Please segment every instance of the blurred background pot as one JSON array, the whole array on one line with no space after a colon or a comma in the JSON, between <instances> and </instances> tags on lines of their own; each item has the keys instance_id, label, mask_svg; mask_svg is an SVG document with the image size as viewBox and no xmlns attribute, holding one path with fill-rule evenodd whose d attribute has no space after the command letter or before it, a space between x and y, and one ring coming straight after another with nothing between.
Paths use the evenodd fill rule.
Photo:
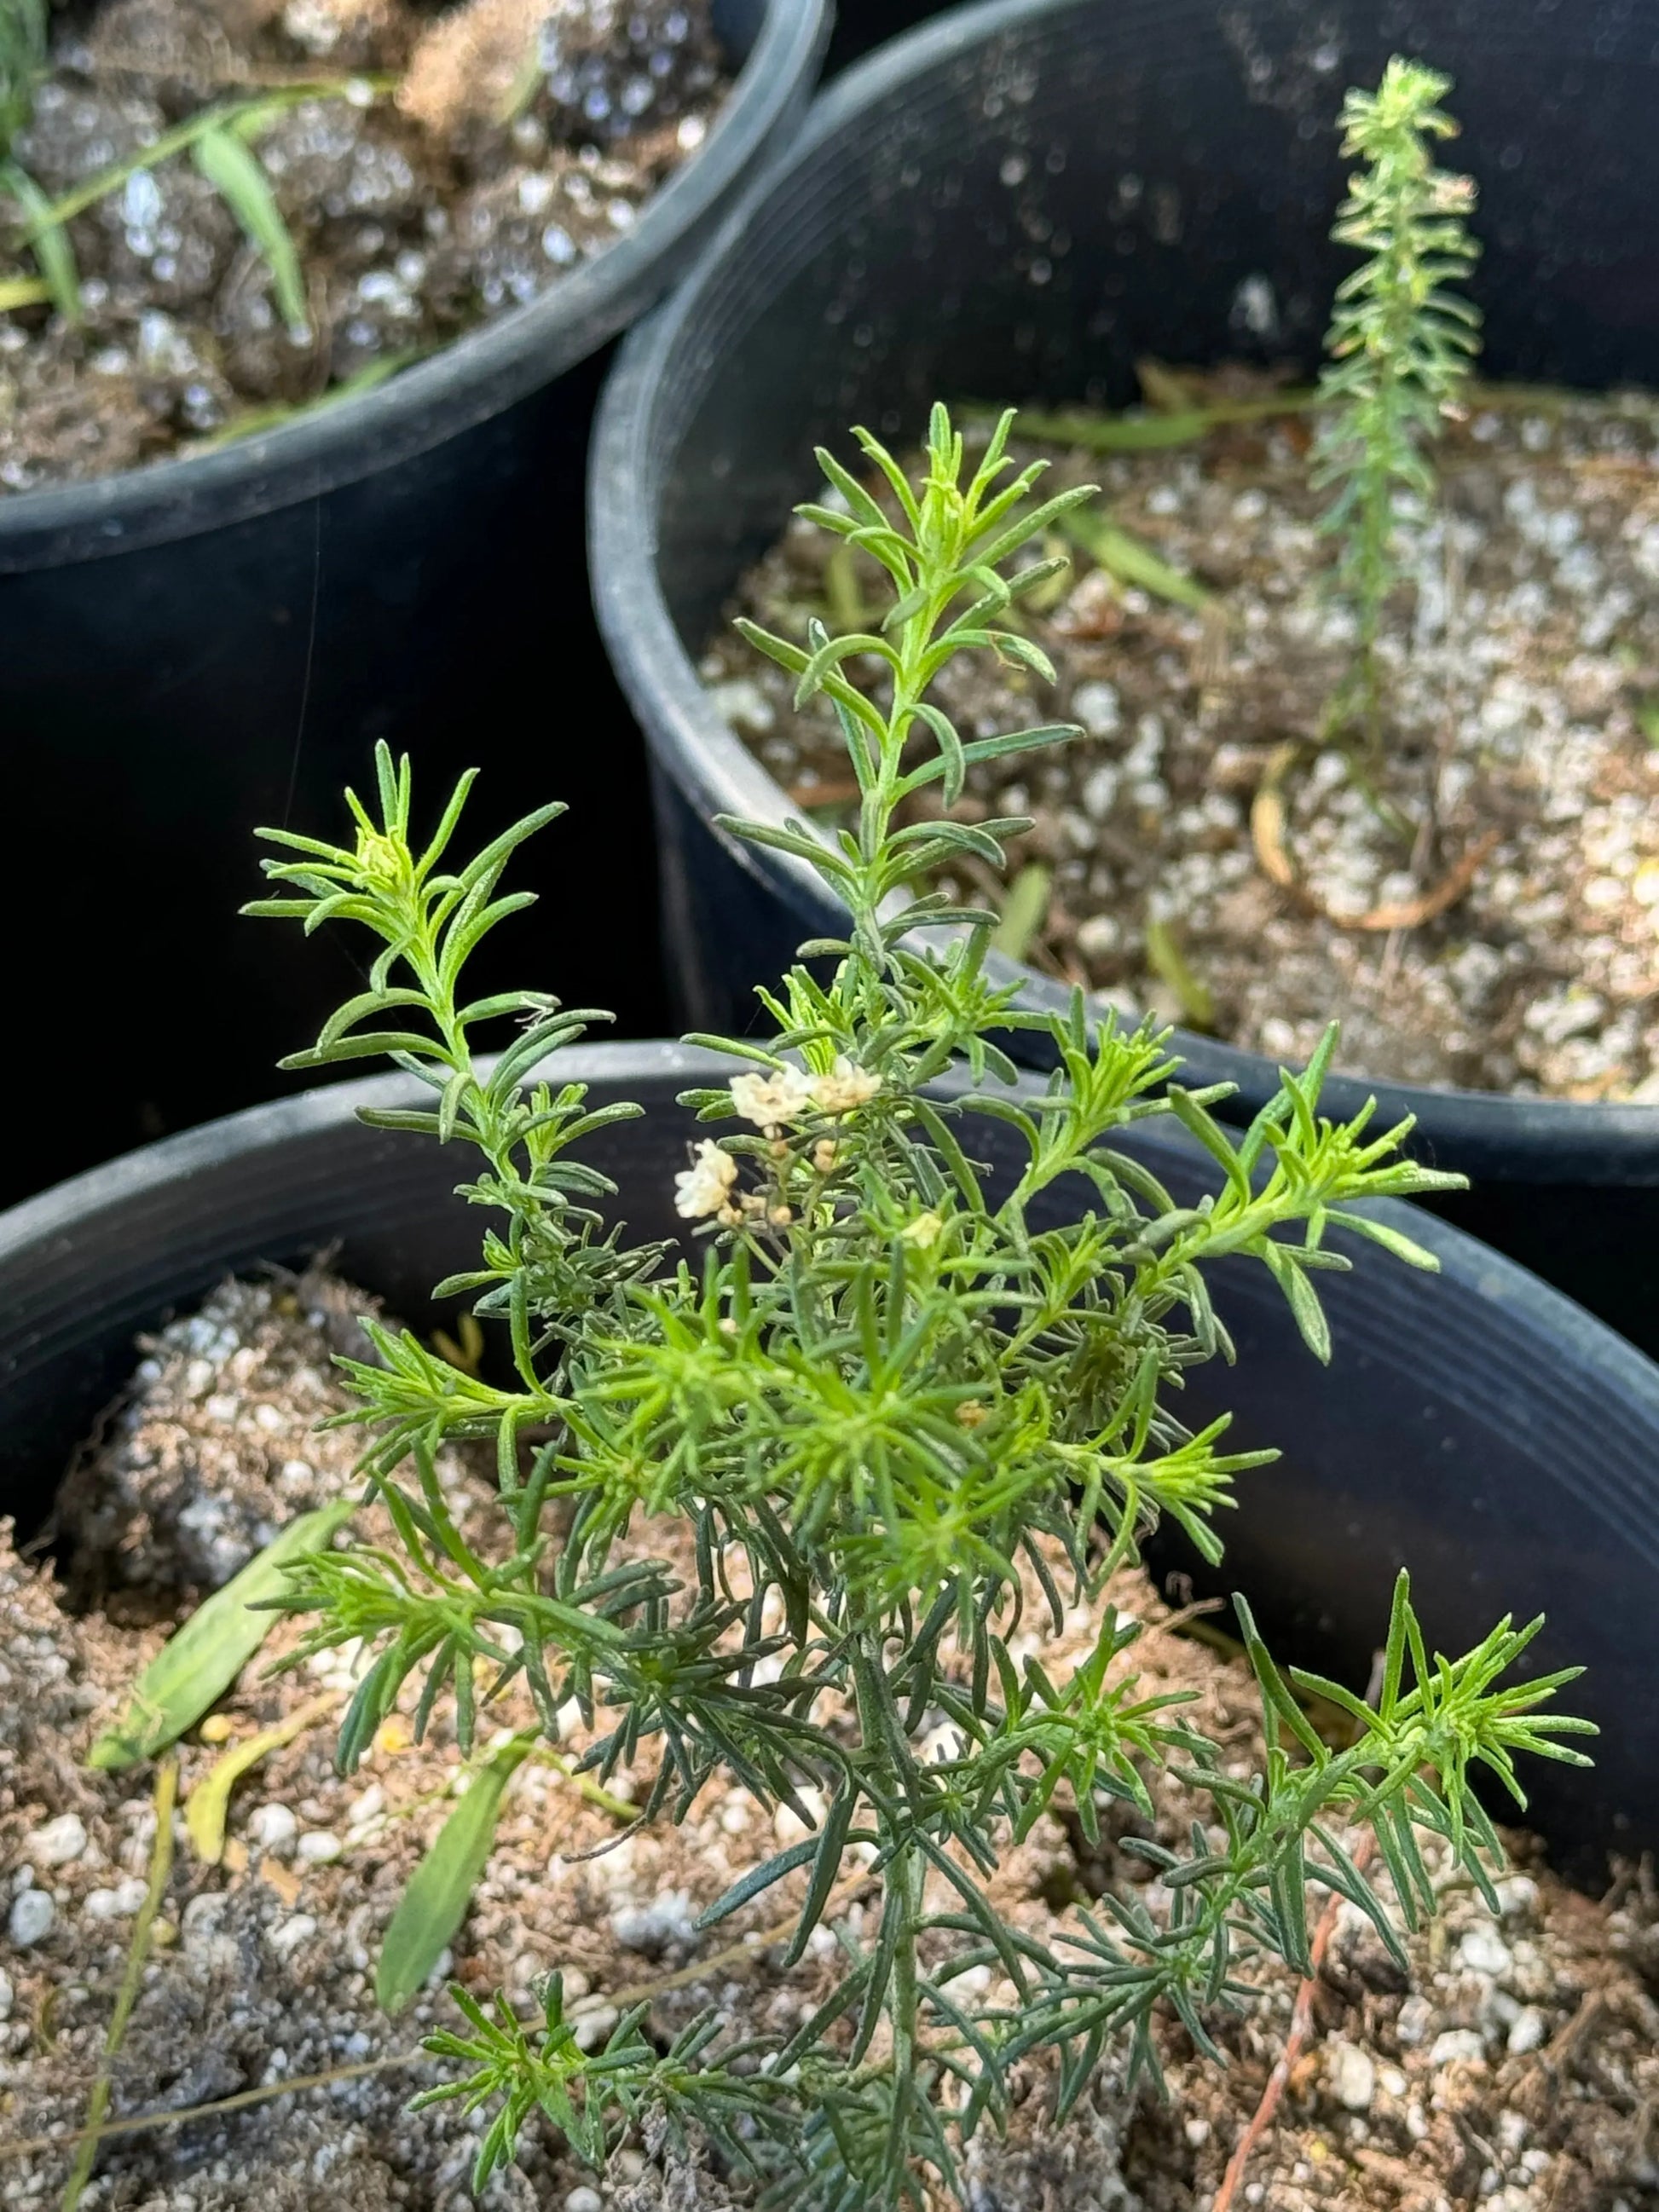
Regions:
<instances>
[{"instance_id":1,"label":"blurred background pot","mask_svg":"<svg viewBox=\"0 0 1659 2212\"><path fill-rule=\"evenodd\" d=\"M587 434L607 342L674 281L738 187L799 122L829 31L827 0L714 0L714 21L738 80L708 137L613 246L539 296L369 392L264 434L111 478L0 499L0 757L5 764L7 882L15 930L7 991L13 1035L40 1060L58 1065L88 1030L100 1039L100 1075L69 1079L0 1171L4 1201L154 1134L270 1095L276 1051L306 1043L349 979L343 949L320 959L292 933L238 921L236 907L258 889L252 829L267 822L332 836L343 823L340 785L371 781L374 739L411 749L433 783L474 763L489 770L474 807L495 827L550 795L580 806L580 830L550 845L537 921L541 958L583 1000L616 1007L634 1032L661 1025L642 751L592 629L580 508Z\"/></svg>"},{"instance_id":2,"label":"blurred background pot","mask_svg":"<svg viewBox=\"0 0 1659 2212\"><path fill-rule=\"evenodd\" d=\"M917 436L933 397L1122 404L1134 396L1133 361L1293 360L1312 370L1343 258L1327 236L1342 184L1334 118L1346 84L1374 82L1390 52L1421 53L1455 78L1460 164L1480 178L1485 366L1492 376L1583 386L1659 385L1659 159L1650 119L1659 91L1659 3L1634 0L1520 9L1504 0L997 0L950 14L872 55L825 92L787 157L731 219L690 284L623 349L605 400L592 463L590 526L598 608L614 662L653 751L669 968L680 1017L696 1027L742 1028L754 1018L749 986L804 938L837 927L816 876L789 857L738 847L710 826L722 811L781 822L789 802L702 695L694 663L738 580L817 484L811 450L861 421L891 442ZM1383 1120L1415 1113L1423 1156L1474 1178L1447 1213L1567 1290L1649 1350L1659 1350L1659 1107L1570 1103L1364 1081L1333 1082L1330 1103L1346 1115L1375 1088ZM1261 1056L1177 1031L1191 1080L1236 1082L1240 1115L1273 1092L1277 1071ZM1029 1002L1058 1003L1055 985L1021 970Z\"/></svg>"},{"instance_id":3,"label":"blurred background pot","mask_svg":"<svg viewBox=\"0 0 1659 2212\"><path fill-rule=\"evenodd\" d=\"M1592 1874L1607 1847L1632 1855L1659 1844L1659 1370L1569 1301L1447 1224L1395 1202L1372 1209L1436 1251L1443 1272L1425 1277L1363 1244L1353 1273L1320 1279L1336 1347L1328 1370L1313 1361L1264 1267L1230 1260L1210 1279L1239 1358L1189 1370L1179 1412L1193 1428L1233 1410L1230 1448L1280 1445L1284 1460L1241 1480L1239 1510L1222 1516L1227 1559L1200 1588L1243 1589L1285 1654L1365 1683L1398 1565L1409 1564L1427 1634L1449 1650L1471 1644L1506 1610L1550 1616L1528 1662L1589 1666L1571 1704L1605 1724L1593 1775L1532 1765L1532 1818L1566 1864ZM334 1266L423 1334L432 1327L431 1284L475 1261L483 1216L452 1194L466 1164L455 1147L361 1126L356 1107L410 1099L414 1087L394 1077L321 1088L174 1137L79 1177L0 1216L0 1454L8 1472L3 1505L26 1532L39 1524L76 1449L134 1369L134 1334L192 1305L222 1277L338 1247ZM546 1064L549 1076L589 1082L594 1103L636 1098L647 1117L605 1129L582 1148L620 1187L613 1209L633 1238L673 1237L672 1182L696 1128L674 1094L728 1077L732 1062L666 1042L576 1048ZM1142 1123L1121 1140L1186 1205L1214 1185L1212 1164L1176 1129ZM984 1121L963 1132L970 1154L1006 1172L1018 1143L1004 1124ZM1044 1194L1034 1226L1050 1226L1089 1200L1085 1185L1063 1181ZM1164 1547L1159 1569L1195 1565Z\"/></svg>"}]
</instances>

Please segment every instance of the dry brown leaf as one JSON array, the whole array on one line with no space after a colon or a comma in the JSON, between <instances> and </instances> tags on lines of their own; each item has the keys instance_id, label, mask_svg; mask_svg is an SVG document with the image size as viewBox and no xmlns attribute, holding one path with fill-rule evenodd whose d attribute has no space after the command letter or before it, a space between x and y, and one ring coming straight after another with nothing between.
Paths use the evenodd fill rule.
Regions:
<instances>
[{"instance_id":1,"label":"dry brown leaf","mask_svg":"<svg viewBox=\"0 0 1659 2212\"><path fill-rule=\"evenodd\" d=\"M446 139L465 126L501 120L550 8L550 0L465 0L465 3L440 18L416 43L396 100L400 109L435 136Z\"/></svg>"},{"instance_id":2,"label":"dry brown leaf","mask_svg":"<svg viewBox=\"0 0 1659 2212\"><path fill-rule=\"evenodd\" d=\"M1416 928L1445 912L1468 892L1485 860L1499 842L1497 831L1486 834L1449 869L1440 880L1415 899L1382 905L1356 917L1321 908L1327 919L1340 927L1371 932L1387 932Z\"/></svg>"}]
</instances>

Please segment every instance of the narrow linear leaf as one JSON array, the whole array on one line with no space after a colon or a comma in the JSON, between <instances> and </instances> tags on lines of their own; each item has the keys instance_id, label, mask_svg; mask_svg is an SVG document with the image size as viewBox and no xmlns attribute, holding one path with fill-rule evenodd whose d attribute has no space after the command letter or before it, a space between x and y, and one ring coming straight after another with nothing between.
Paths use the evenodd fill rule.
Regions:
<instances>
[{"instance_id":1,"label":"narrow linear leaf","mask_svg":"<svg viewBox=\"0 0 1659 2212\"><path fill-rule=\"evenodd\" d=\"M991 948L1017 961L1024 961L1036 937L1048 910L1052 878L1050 868L1038 862L1022 867L1010 886L1002 908L1000 919L991 938Z\"/></svg>"},{"instance_id":2,"label":"narrow linear leaf","mask_svg":"<svg viewBox=\"0 0 1659 2212\"><path fill-rule=\"evenodd\" d=\"M1159 919L1148 919L1146 930L1146 953L1150 966L1176 996L1183 1022L1190 1028L1204 1032L1212 1028L1214 1018L1214 1004L1211 992L1187 959L1170 926Z\"/></svg>"},{"instance_id":3,"label":"narrow linear leaf","mask_svg":"<svg viewBox=\"0 0 1659 2212\"><path fill-rule=\"evenodd\" d=\"M39 264L46 293L67 323L78 325L84 319L77 266L68 232L62 223L53 219L51 201L34 179L15 161L8 161L0 168L0 185L17 202L30 226L30 246ZM28 304L21 299L7 304ZM0 285L0 299L8 288Z\"/></svg>"},{"instance_id":4,"label":"narrow linear leaf","mask_svg":"<svg viewBox=\"0 0 1659 2212\"><path fill-rule=\"evenodd\" d=\"M269 265L280 312L291 331L305 328L308 319L304 279L295 244L279 209L263 166L241 137L229 129L215 127L201 133L191 151L199 171L219 193L251 242Z\"/></svg>"},{"instance_id":5,"label":"narrow linear leaf","mask_svg":"<svg viewBox=\"0 0 1659 2212\"><path fill-rule=\"evenodd\" d=\"M173 1851L173 1819L177 1783L177 1761L168 1760L158 1771L153 1796L155 1827L144 1899L135 1918L128 1955L100 2059L77 2154L60 2202L60 2212L76 2212L92 2174L100 2148L100 2131L109 2110L113 2069L143 1984L144 1968L150 1956L155 1926L171 1875Z\"/></svg>"},{"instance_id":6,"label":"narrow linear leaf","mask_svg":"<svg viewBox=\"0 0 1659 2212\"><path fill-rule=\"evenodd\" d=\"M423 1984L463 1921L474 1888L489 1857L505 1794L513 1777L531 1750L530 1741L516 1739L499 1750L474 1779L411 1876L386 1930L376 1972L376 2000L385 2012L396 2014Z\"/></svg>"},{"instance_id":7,"label":"narrow linear leaf","mask_svg":"<svg viewBox=\"0 0 1659 2212\"><path fill-rule=\"evenodd\" d=\"M1094 558L1098 566L1125 584L1139 588L1164 599L1199 611L1210 605L1210 595L1190 577L1174 568L1146 543L1109 520L1083 511L1073 511L1061 519L1060 528Z\"/></svg>"},{"instance_id":8,"label":"narrow linear leaf","mask_svg":"<svg viewBox=\"0 0 1659 2212\"><path fill-rule=\"evenodd\" d=\"M278 1616L270 1607L288 1589L288 1568L307 1554L325 1548L356 1510L356 1498L337 1502L297 1518L227 1584L210 1596L173 1635L139 1678L121 1722L99 1736L87 1763L96 1771L116 1771L165 1749L210 1710L264 1642Z\"/></svg>"}]
</instances>

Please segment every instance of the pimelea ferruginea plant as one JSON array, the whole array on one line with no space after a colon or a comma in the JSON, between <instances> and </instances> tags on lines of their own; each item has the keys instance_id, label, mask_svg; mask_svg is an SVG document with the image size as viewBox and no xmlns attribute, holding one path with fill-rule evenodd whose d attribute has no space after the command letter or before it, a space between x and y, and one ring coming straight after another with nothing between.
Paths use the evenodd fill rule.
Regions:
<instances>
[{"instance_id":1,"label":"pimelea ferruginea plant","mask_svg":"<svg viewBox=\"0 0 1659 2212\"><path fill-rule=\"evenodd\" d=\"M1358 625L1354 676L1333 704L1336 728L1357 722L1372 748L1381 743L1382 702L1377 647L1384 605L1401 575L1395 540L1404 504L1432 499L1437 483L1429 451L1469 374L1480 345L1480 314L1453 287L1465 280L1480 252L1464 224L1475 200L1472 180L1435 166L1432 143L1456 134L1457 124L1437 105L1450 88L1450 79L1419 63L1394 57L1375 93L1351 88L1341 110L1342 154L1361 160L1332 234L1336 242L1362 249L1367 258L1338 288L1326 343L1328 362L1318 387L1321 418L1316 449L1315 482L1338 489L1322 526L1339 540L1338 577Z\"/></svg>"},{"instance_id":2,"label":"pimelea ferruginea plant","mask_svg":"<svg viewBox=\"0 0 1659 2212\"><path fill-rule=\"evenodd\" d=\"M1498 1842L1470 1786L1483 1765L1516 1791L1514 1754L1579 1757L1556 1739L1584 1725L1543 1712L1566 1675L1502 1682L1534 1632L1504 1624L1462 1659L1430 1661L1401 1577L1375 1702L1277 1668L1238 1602L1270 1741L1265 1771L1239 1779L1169 1697L1137 1687L1133 1623L1101 1592L1161 1514L1218 1557L1212 1518L1236 1475L1271 1455L1226 1452L1224 1421L1190 1435L1166 1401L1184 1368L1229 1349L1203 1281L1209 1261L1243 1253L1272 1270L1316 1354L1328 1347L1315 1281L1339 1222L1422 1267L1428 1256L1350 1203L1449 1182L1400 1158L1400 1137L1319 1117L1323 1054L1235 1139L1183 1089L1152 1030L1020 1014L985 973L989 916L968 914L942 946L915 937L945 902L894 903L906 880L969 848L994 866L1015 823L896 824L902 802L933 784L951 802L969 763L1044 745L1068 732L1039 729L965 744L927 694L953 653L985 649L1042 668L1042 654L999 618L1052 564L1007 569L1065 501L1032 505L1036 467L1006 480L1006 417L973 471L942 408L919 483L860 433L891 505L824 453L846 511L804 510L884 564L894 601L878 633L755 641L837 705L863 798L858 825L828 846L803 828L743 830L814 866L846 905L848 930L761 996L775 1027L768 1042L703 1039L741 1064L730 1083L686 1100L711 1127L678 1178L677 1205L701 1255L626 1246L597 1212L611 1186L578 1156L582 1138L618 1115L537 1064L590 1018L528 990L467 1002L466 957L526 896L498 890L513 850L559 810L544 806L456 872L441 872L466 781L422 851L410 845L410 777L380 751L379 819L354 800L355 845L276 836L296 856L265 866L291 891L254 911L362 923L383 944L370 980L298 1064L386 1054L430 1088L428 1105L368 1117L473 1147L482 1163L467 1195L503 1217L464 1287L507 1327L507 1378L485 1381L371 1323L382 1364L349 1368L373 1439L364 1465L398 1525L401 1551L323 1553L298 1571L290 1605L314 1614L305 1653L362 1638L375 1654L343 1728L349 1765L412 1675L474 1729L476 1682L526 1681L546 1729L572 1698L599 1732L587 1768L653 1767L641 1817L683 1819L716 1777L795 1810L809 1832L746 1875L703 1916L709 1926L788 1882L798 1961L849 1869L879 1887L879 1908L863 1941L840 1922L834 1991L799 2028L757 2042L711 2016L661 2051L631 2011L599 2051L581 2051L553 1978L534 2025L456 1990L465 2024L431 2040L459 2074L433 2094L495 2102L478 2175L508 2160L525 2116L539 2107L594 2164L634 2125L655 2143L697 2134L764 2204L856 2212L957 2197L963 2142L1004 2116L1013 2069L1050 2051L1063 2112L1111 2044L1155 2075L1154 2010L1170 2007L1206 2051L1206 2013L1243 2000L1236 1966L1264 1949L1306 1971L1310 1881L1349 1896L1400 1947L1353 1847L1369 1832L1409 1918L1433 1904L1416 1832L1434 1831L1487 1892ZM1065 1914L1048 1942L1007 1926L987 1892L1001 1850L1060 1805L1092 1832L1105 1801L1150 1808L1164 1771L1205 1795L1213 1820L1185 1851L1139 1845L1160 1872L1161 1912L1138 1898ZM433 1467L441 1443L493 1439L512 1556L476 1557L455 1528ZM1013 1656L1022 1573L1099 1616L1093 1651L1065 1680ZM1186 1210L1111 1145L1127 1125L1163 1113L1190 1130L1217 1164L1214 1195ZM644 1515L683 1515L696 1538L690 1586L620 1541ZM993 1034L1016 1021L1047 1026L1060 1065L1046 1087L1018 1090ZM1350 1717L1354 1741L1334 1751L1307 1723L1295 1688L1317 1688ZM1018 1170L994 1190L975 1161L988 1116L1014 1133ZM475 1058L472 1031L501 1017L524 1026L493 1066ZM1065 1177L1077 1198L1065 1227L1035 1227L1038 1202ZM841 673L854 653L885 664L884 707Z\"/></svg>"}]
</instances>

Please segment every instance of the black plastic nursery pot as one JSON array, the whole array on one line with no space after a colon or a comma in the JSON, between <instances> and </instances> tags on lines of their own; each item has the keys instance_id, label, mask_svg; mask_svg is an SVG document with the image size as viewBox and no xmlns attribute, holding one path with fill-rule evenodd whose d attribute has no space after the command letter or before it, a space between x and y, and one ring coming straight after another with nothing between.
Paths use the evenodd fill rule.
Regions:
<instances>
[{"instance_id":1,"label":"black plastic nursery pot","mask_svg":"<svg viewBox=\"0 0 1659 2212\"><path fill-rule=\"evenodd\" d=\"M547 292L374 391L261 436L101 481L0 499L0 755L12 951L6 985L12 1036L39 1065L63 1069L53 1107L0 1168L0 1201L17 1197L150 1136L270 1095L273 1047L307 1044L350 971L300 947L298 935L236 920L237 905L258 890L252 832L261 823L335 836L344 824L340 786L372 784L374 739L410 749L432 785L472 764L487 770L474 810L494 829L550 796L570 801L578 823L549 846L539 886L541 956L586 1002L616 1007L634 1033L661 1025L644 755L594 632L586 573L581 505L586 440L606 343L675 280L738 186L798 124L829 33L828 0L714 0L715 22L739 76L708 139L611 248ZM96 1083L62 1064L94 1029L104 1059Z\"/></svg>"},{"instance_id":2,"label":"black plastic nursery pot","mask_svg":"<svg viewBox=\"0 0 1659 2212\"><path fill-rule=\"evenodd\" d=\"M600 623L653 753L664 880L665 941L680 1012L693 1026L743 1029L754 1017L750 981L834 921L817 877L793 859L738 845L710 825L723 812L780 823L788 801L702 696L694 663L738 579L817 484L813 445L842 446L854 422L902 441L920 432L933 398L1123 404L1134 396L1133 359L1316 361L1340 260L1327 235L1343 183L1333 120L1346 84L1373 81L1391 52L1420 52L1455 77L1460 163L1480 179L1486 372L1593 388L1659 381L1658 4L1644 0L994 0L955 12L872 56L825 92L785 161L731 217L692 281L627 343L608 386L591 463L590 529ZM1448 1213L1573 1294L1650 1351L1659 1350L1659 1108L1533 1100L1354 1080L1330 1084L1331 1109L1350 1114L1375 1089L1382 1120L1415 1114L1421 1153L1474 1179ZM1263 1057L1178 1032L1190 1080L1235 1082L1237 1111L1254 1111L1277 1082ZM1013 968L1029 1004L1058 1004L1056 986Z\"/></svg>"},{"instance_id":3,"label":"black plastic nursery pot","mask_svg":"<svg viewBox=\"0 0 1659 2212\"><path fill-rule=\"evenodd\" d=\"M1425 1276L1360 1243L1352 1274L1322 1277L1336 1348L1328 1370L1313 1361L1264 1267L1230 1260L1212 1275L1218 1309L1237 1341L1237 1364L1191 1369L1179 1411L1192 1427L1234 1410L1230 1446L1280 1445L1283 1461L1242 1480L1238 1511L1224 1516L1222 1587L1246 1591L1284 1654L1365 1682L1399 1564L1409 1564L1427 1632L1447 1651L1466 1649L1504 1612L1550 1616L1528 1663L1588 1665L1571 1705L1603 1723L1593 1774L1532 1764L1530 1816L1565 1864L1591 1874L1600 1852L1659 1846L1659 1369L1565 1298L1450 1226L1396 1202L1376 1209L1433 1249L1442 1272ZM418 1329L430 1326L429 1285L475 1261L483 1217L452 1194L465 1167L456 1148L362 1127L355 1109L410 1096L403 1078L319 1088L169 1139L75 1179L0 1216L0 1451L8 1472L3 1503L25 1529L39 1523L74 1452L135 1364L134 1333L189 1306L223 1276L338 1247L335 1265ZM673 1237L672 1183L696 1125L673 1098L689 1083L723 1080L732 1063L675 1044L580 1047L548 1063L548 1073L590 1083L593 1102L636 1098L647 1115L602 1131L583 1150L619 1187L611 1211L639 1237ZM1136 1127L1124 1142L1187 1205L1214 1183L1212 1165L1180 1130ZM963 1130L974 1158L1012 1165L1006 1126L980 1121ZM1043 1227L1089 1201L1087 1188L1062 1181L1044 1199Z\"/></svg>"},{"instance_id":4,"label":"black plastic nursery pot","mask_svg":"<svg viewBox=\"0 0 1659 2212\"><path fill-rule=\"evenodd\" d=\"M938 14L951 4L951 0L837 0L834 31L825 63L826 74L835 74L879 45Z\"/></svg>"}]
</instances>

